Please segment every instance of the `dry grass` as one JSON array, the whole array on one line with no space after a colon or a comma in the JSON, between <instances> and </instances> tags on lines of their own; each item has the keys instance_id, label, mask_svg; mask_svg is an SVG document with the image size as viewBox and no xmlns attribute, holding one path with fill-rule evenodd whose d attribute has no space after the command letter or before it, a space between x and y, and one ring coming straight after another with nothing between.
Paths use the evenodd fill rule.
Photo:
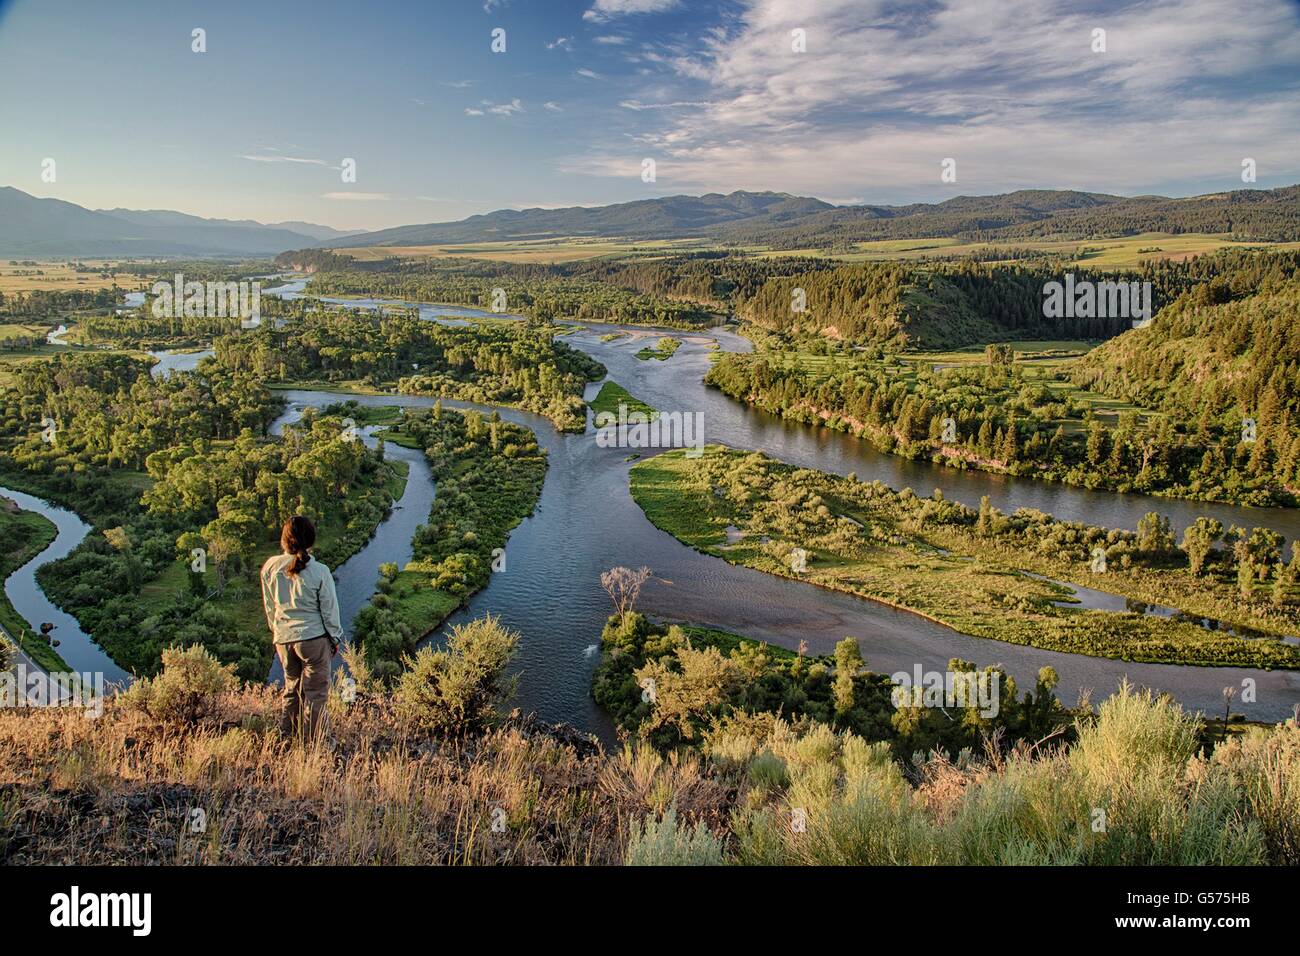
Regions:
<instances>
[{"instance_id":1,"label":"dry grass","mask_svg":"<svg viewBox=\"0 0 1300 956\"><path fill-rule=\"evenodd\" d=\"M335 251L361 261L372 261L392 257L407 259L442 258L465 258L515 263L557 264L608 256L616 257L670 254L707 247L707 243L697 239L639 241L600 238L565 237L531 240L514 240L398 246L369 246L342 248Z\"/></svg>"},{"instance_id":2,"label":"dry grass","mask_svg":"<svg viewBox=\"0 0 1300 956\"><path fill-rule=\"evenodd\" d=\"M0 257L0 293L8 294L20 292L42 291L97 290L117 286L130 291L145 285L138 275L114 272L111 265L99 260L83 260L83 264L89 266L105 266L103 271L78 273L70 262L29 260L25 257ZM22 265L28 261L35 261L36 265ZM11 265L11 259L19 263Z\"/></svg>"},{"instance_id":3,"label":"dry grass","mask_svg":"<svg viewBox=\"0 0 1300 956\"><path fill-rule=\"evenodd\" d=\"M1012 238L993 242L967 242L952 238L894 239L856 242L850 251L832 253L812 247L799 249L765 252L763 257L806 256L824 255L842 261L916 261L940 257L958 257L998 250L1033 250L1046 254L1063 254L1071 257L1070 267L1108 269L1135 268L1144 262L1164 260L1180 261L1227 248L1262 248L1272 251L1288 250L1300 247L1300 243L1251 243L1238 241L1224 235L1196 234L1143 233L1135 236L1087 240L1061 239Z\"/></svg>"},{"instance_id":4,"label":"dry grass","mask_svg":"<svg viewBox=\"0 0 1300 956\"><path fill-rule=\"evenodd\" d=\"M98 720L62 710L0 711L0 859L6 863L151 864L607 864L622 863L630 819L673 800L685 818L722 821L724 791L702 782L697 764L610 759L593 739L513 715L487 735L458 744L401 733L388 700L361 696L350 707L331 697L334 747L301 747L272 732L278 700L271 688L249 687L225 697L219 714L189 730L165 726L114 702ZM192 826L197 809L207 815L202 832Z\"/></svg>"},{"instance_id":5,"label":"dry grass","mask_svg":"<svg viewBox=\"0 0 1300 956\"><path fill-rule=\"evenodd\" d=\"M456 742L404 733L388 699L362 693L351 706L332 696L333 746L301 747L272 732L277 699L270 687L248 687L224 696L219 712L191 728L168 727L114 701L97 720L69 710L0 710L0 864L619 864L953 864L1000 865L1296 864L1300 859L1300 730L1294 722L1252 730L1206 757L1197 741L1198 722L1169 701L1124 689L1080 725L1076 744L1045 740L1041 746L896 761L887 747L818 725L797 728L768 714L734 719L712 731L703 750L667 755L633 744L609 755L591 738L513 714L483 736ZM792 828L795 813L806 817L806 830Z\"/></svg>"}]
</instances>

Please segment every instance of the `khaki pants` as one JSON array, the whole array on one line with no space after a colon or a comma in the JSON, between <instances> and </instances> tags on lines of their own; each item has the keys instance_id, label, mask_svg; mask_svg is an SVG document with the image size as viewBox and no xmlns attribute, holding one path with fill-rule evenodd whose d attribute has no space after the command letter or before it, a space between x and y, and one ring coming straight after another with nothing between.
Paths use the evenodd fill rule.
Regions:
<instances>
[{"instance_id":1,"label":"khaki pants","mask_svg":"<svg viewBox=\"0 0 1300 956\"><path fill-rule=\"evenodd\" d=\"M303 735L305 739L314 739L325 731L327 700L330 682L332 651L327 636L298 642L275 645L284 673L284 686L281 708L281 732L287 735Z\"/></svg>"}]
</instances>

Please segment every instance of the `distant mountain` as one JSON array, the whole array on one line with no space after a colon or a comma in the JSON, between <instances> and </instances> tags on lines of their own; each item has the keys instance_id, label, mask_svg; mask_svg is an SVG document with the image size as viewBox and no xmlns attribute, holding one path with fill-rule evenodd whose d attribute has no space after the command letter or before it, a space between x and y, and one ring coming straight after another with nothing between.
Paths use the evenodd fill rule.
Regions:
<instances>
[{"instance_id":1,"label":"distant mountain","mask_svg":"<svg viewBox=\"0 0 1300 956\"><path fill-rule=\"evenodd\" d=\"M1156 196L1128 197L1068 190L1024 190L993 196L959 196L934 204L836 206L818 199L770 192L670 196L595 207L505 209L453 222L410 225L366 233L349 233L305 222L260 223L249 220L208 219L167 210L90 210L58 199L39 199L11 187L0 187L0 256L43 256L218 255L265 256L313 247L391 246L580 237L644 240L701 237L725 243L756 243L784 249L836 247L863 240L953 237L970 240L1029 240L1048 236L1082 239L1160 232L1220 233L1255 241L1300 241L1300 185L1268 190L1240 190L1178 199Z\"/></svg>"},{"instance_id":2,"label":"distant mountain","mask_svg":"<svg viewBox=\"0 0 1300 956\"><path fill-rule=\"evenodd\" d=\"M936 204L920 203L898 206L871 205L838 207L789 224L777 230L762 230L746 225L730 229L728 238L739 241L758 241L787 246L815 245L872 239L957 237L975 237L1025 223L1052 221L1061 214L1074 210L1103 208L1124 201L1123 197L1074 191L1024 190L992 196L959 196Z\"/></svg>"},{"instance_id":3,"label":"distant mountain","mask_svg":"<svg viewBox=\"0 0 1300 956\"><path fill-rule=\"evenodd\" d=\"M457 221L398 227L322 243L326 247L415 245L571 237L596 237L638 239L701 237L727 242L768 244L778 248L822 247L864 240L951 237L970 239L1009 239L1054 236L1077 238L1129 235L1148 231L1226 233L1245 239L1275 241L1300 239L1300 185L1270 190L1243 190L1178 199L1156 196L1127 197L1067 190L1024 190L992 196L960 196L935 204L837 206L815 199L768 192L674 196L602 206L549 209L502 210Z\"/></svg>"},{"instance_id":4,"label":"distant mountain","mask_svg":"<svg viewBox=\"0 0 1300 956\"><path fill-rule=\"evenodd\" d=\"M208 219L166 210L91 210L62 200L37 198L12 187L0 187L0 255L13 257L68 256L218 255L265 256L347 235L327 227L303 223L260 224L255 222Z\"/></svg>"},{"instance_id":5,"label":"distant mountain","mask_svg":"<svg viewBox=\"0 0 1300 956\"><path fill-rule=\"evenodd\" d=\"M202 228L219 227L233 227L252 228L260 230L273 229L289 231L323 241L359 234L365 230L343 231L326 226L298 221L291 221L265 224L250 220L209 219L167 210L131 210L116 208L98 212L144 226L178 227L183 226Z\"/></svg>"},{"instance_id":6,"label":"distant mountain","mask_svg":"<svg viewBox=\"0 0 1300 956\"><path fill-rule=\"evenodd\" d=\"M1268 241L1300 241L1300 184L1268 190L1247 189L1182 198L1147 196L1122 199L1103 208L1077 208L1066 210L1046 221L1025 222L1002 231L1006 237L1041 236L1047 233L1084 237L1095 235L1136 234L1146 232L1171 232L1230 233L1241 238Z\"/></svg>"},{"instance_id":7,"label":"distant mountain","mask_svg":"<svg viewBox=\"0 0 1300 956\"><path fill-rule=\"evenodd\" d=\"M675 238L708 234L719 227L745 225L758 229L774 229L835 208L829 203L782 193L737 191L726 195L714 193L701 196L673 196L595 207L508 209L470 217L462 221L405 226L365 234L362 239L336 240L323 244L328 247L345 247L351 245L409 245L582 236L642 239Z\"/></svg>"},{"instance_id":8,"label":"distant mountain","mask_svg":"<svg viewBox=\"0 0 1300 956\"><path fill-rule=\"evenodd\" d=\"M265 224L267 228L282 229L301 234L312 236L321 241L325 241L342 237L364 234L365 230L341 230L322 225L300 221L285 221ZM258 224L250 220L242 220L238 224Z\"/></svg>"}]
</instances>

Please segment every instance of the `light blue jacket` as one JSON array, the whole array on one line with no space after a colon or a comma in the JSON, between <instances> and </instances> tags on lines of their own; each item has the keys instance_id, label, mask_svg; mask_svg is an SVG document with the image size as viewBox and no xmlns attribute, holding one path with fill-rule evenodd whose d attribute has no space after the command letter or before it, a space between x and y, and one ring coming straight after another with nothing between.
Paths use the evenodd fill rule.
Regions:
<instances>
[{"instance_id":1,"label":"light blue jacket","mask_svg":"<svg viewBox=\"0 0 1300 956\"><path fill-rule=\"evenodd\" d=\"M270 557L260 569L265 613L275 644L286 644L328 636L335 647L342 641L344 634L341 624L334 580L329 568L313 557L298 575L290 575L287 570L295 559L295 555L281 554Z\"/></svg>"}]
</instances>

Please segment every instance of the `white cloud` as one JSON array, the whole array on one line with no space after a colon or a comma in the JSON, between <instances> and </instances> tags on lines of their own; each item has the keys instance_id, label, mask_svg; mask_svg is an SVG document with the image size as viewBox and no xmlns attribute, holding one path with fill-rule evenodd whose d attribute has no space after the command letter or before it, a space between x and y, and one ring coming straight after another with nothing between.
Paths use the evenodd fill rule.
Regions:
<instances>
[{"instance_id":1,"label":"white cloud","mask_svg":"<svg viewBox=\"0 0 1300 956\"><path fill-rule=\"evenodd\" d=\"M1259 0L1246 18L1223 0L1156 0L1088 14L1073 0L940 0L926 9L881 0L746 0L739 15L691 45L656 43L635 56L672 80L649 100L624 99L620 106L661 120L638 129L645 154L656 156L659 181L675 188L770 188L823 195L896 194L940 195L939 160L951 156L958 160L958 184L942 187L953 195L1034 186L1134 191L1222 175L1225 187L1240 186L1240 157L1268 155L1272 175L1300 175L1300 13L1284 0ZM607 146L561 164L567 171L612 176L639 175L639 159ZM1107 53L1091 51L1092 29L1107 30ZM794 52L791 32L806 30L806 53Z\"/></svg>"},{"instance_id":2,"label":"white cloud","mask_svg":"<svg viewBox=\"0 0 1300 956\"><path fill-rule=\"evenodd\" d=\"M601 79L600 75L594 71L588 68L581 68L576 71L577 75L592 79Z\"/></svg>"},{"instance_id":3,"label":"white cloud","mask_svg":"<svg viewBox=\"0 0 1300 956\"><path fill-rule=\"evenodd\" d=\"M330 165L325 161L319 159L279 155L268 155L246 154L239 158L257 162L303 164L326 166Z\"/></svg>"},{"instance_id":4,"label":"white cloud","mask_svg":"<svg viewBox=\"0 0 1300 956\"><path fill-rule=\"evenodd\" d=\"M564 37L563 36L557 38L553 41L546 43L546 49L550 50L560 48L565 48L571 45L573 38L572 36Z\"/></svg>"},{"instance_id":5,"label":"white cloud","mask_svg":"<svg viewBox=\"0 0 1300 956\"><path fill-rule=\"evenodd\" d=\"M625 45L628 41L627 37L620 35L602 35L594 38L595 43L603 45Z\"/></svg>"},{"instance_id":6,"label":"white cloud","mask_svg":"<svg viewBox=\"0 0 1300 956\"><path fill-rule=\"evenodd\" d=\"M713 104L706 101L678 101L662 103L647 103L633 99L620 101L619 106L625 109L636 111L676 109L680 108L707 107Z\"/></svg>"},{"instance_id":7,"label":"white cloud","mask_svg":"<svg viewBox=\"0 0 1300 956\"><path fill-rule=\"evenodd\" d=\"M544 103L544 107L547 111L556 112L563 112L563 108L553 101L548 101Z\"/></svg>"},{"instance_id":8,"label":"white cloud","mask_svg":"<svg viewBox=\"0 0 1300 956\"><path fill-rule=\"evenodd\" d=\"M596 0L593 6L584 13L583 18L589 21L600 22L619 16L634 14L647 14L663 12L678 6L679 0Z\"/></svg>"},{"instance_id":9,"label":"white cloud","mask_svg":"<svg viewBox=\"0 0 1300 956\"><path fill-rule=\"evenodd\" d=\"M464 109L465 116L482 116L488 114L502 116L509 116L524 112L525 110L520 99L515 98L505 103L495 103L489 100L482 100L479 107L468 107Z\"/></svg>"}]
</instances>

